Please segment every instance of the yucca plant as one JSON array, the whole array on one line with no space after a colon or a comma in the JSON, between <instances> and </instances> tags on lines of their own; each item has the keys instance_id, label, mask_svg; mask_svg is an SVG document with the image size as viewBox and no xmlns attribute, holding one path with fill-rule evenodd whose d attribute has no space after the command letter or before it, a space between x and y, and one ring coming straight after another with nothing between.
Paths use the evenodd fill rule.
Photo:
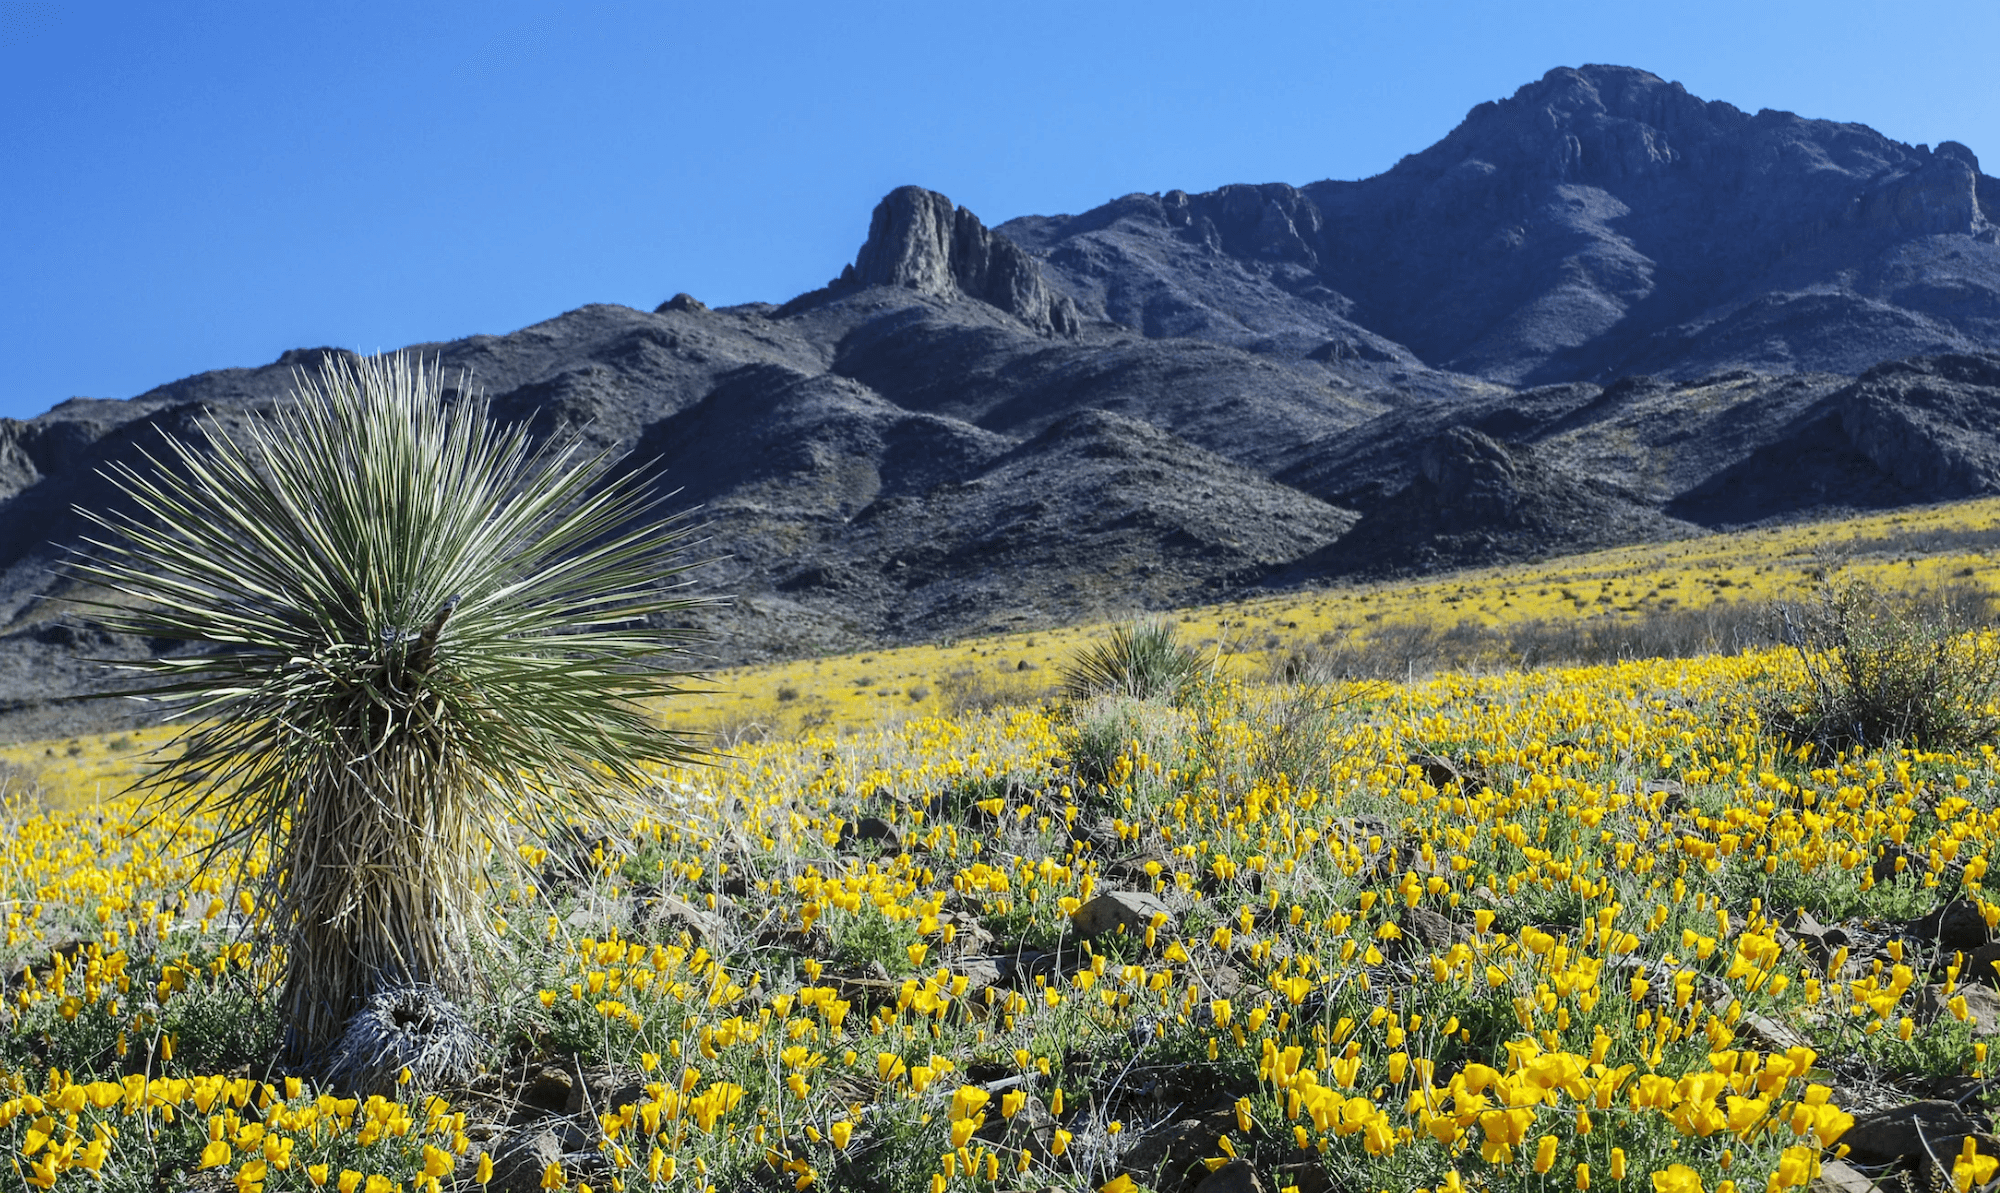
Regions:
<instances>
[{"instance_id":1,"label":"yucca plant","mask_svg":"<svg viewBox=\"0 0 2000 1193\"><path fill-rule=\"evenodd\" d=\"M213 814L220 829L212 851L269 858L255 888L285 951L280 1006L293 1063L317 1061L349 1017L383 989L431 985L458 999L472 992L467 946L483 929L480 886L492 848L512 857L509 819L544 833L573 817L605 817L647 785L646 765L690 761L699 751L655 721L654 701L677 693L686 675L671 667L688 634L661 623L699 603L685 592L687 525L666 512L646 477L561 435L537 445L522 427L495 427L482 398L446 398L438 367L401 356L328 364L315 376L300 375L293 397L232 435L210 421L194 443L169 438L150 468L115 467L111 478L134 505L131 512L89 514L97 530L73 572L110 595L96 605L108 629L210 646L207 652L140 663L152 677L135 690L186 725L142 785L169 812Z\"/></svg>"},{"instance_id":2,"label":"yucca plant","mask_svg":"<svg viewBox=\"0 0 2000 1193\"><path fill-rule=\"evenodd\" d=\"M1177 705L1195 690L1207 670L1199 651L1179 641L1175 627L1167 621L1155 619L1115 628L1107 641L1095 643L1077 654L1063 672L1065 697L1078 702L1103 693L1143 700L1164 699Z\"/></svg>"}]
</instances>

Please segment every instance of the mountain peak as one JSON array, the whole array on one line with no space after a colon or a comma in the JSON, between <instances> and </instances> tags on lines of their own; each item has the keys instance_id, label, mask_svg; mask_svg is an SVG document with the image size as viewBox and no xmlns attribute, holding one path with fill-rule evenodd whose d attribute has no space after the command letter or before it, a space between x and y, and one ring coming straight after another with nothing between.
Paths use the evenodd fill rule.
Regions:
<instances>
[{"instance_id":1,"label":"mountain peak","mask_svg":"<svg viewBox=\"0 0 2000 1193\"><path fill-rule=\"evenodd\" d=\"M1018 218L1000 229L1039 257L1047 283L1087 312L1152 336L1197 336L1240 345L1271 356L1322 359L1322 344L1380 340L1390 384L1410 384L1402 350L1424 365L1510 385L1612 380L1634 372L1693 378L1730 369L1855 373L1884 358L1990 349L2000 338L2000 180L1983 176L1969 147L1906 145L1865 126L1764 109L1754 115L1633 66L1559 66L1506 97L1477 105L1444 137L1372 178L1293 185L1274 183L1126 198L1077 216Z\"/></svg>"},{"instance_id":2,"label":"mountain peak","mask_svg":"<svg viewBox=\"0 0 2000 1193\"><path fill-rule=\"evenodd\" d=\"M868 236L853 265L842 273L841 283L869 286L895 286L946 299L963 295L1007 311L1038 331L1065 336L1074 335L1080 323L1073 302L1050 291L1035 260L1007 238L986 228L975 214L941 194L913 185L892 190L874 209Z\"/></svg>"}]
</instances>

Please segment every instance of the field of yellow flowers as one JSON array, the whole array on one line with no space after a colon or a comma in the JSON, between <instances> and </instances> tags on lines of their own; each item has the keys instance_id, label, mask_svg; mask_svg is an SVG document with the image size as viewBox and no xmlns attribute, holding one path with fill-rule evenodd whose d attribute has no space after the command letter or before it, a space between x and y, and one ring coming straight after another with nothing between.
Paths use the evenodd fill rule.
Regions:
<instances>
[{"instance_id":1,"label":"field of yellow flowers","mask_svg":"<svg viewBox=\"0 0 2000 1193\"><path fill-rule=\"evenodd\" d=\"M1183 611L1172 620L1212 663L1209 681L1186 700L1056 699L1063 663L1105 627L1047 629L725 673L676 716L726 733L735 747L712 766L658 775L646 820L496 842L488 873L487 997L475 1008L484 1074L469 1086L356 1096L277 1069L268 924L239 888L264 859L198 869L208 825L165 823L121 792L168 733L152 729L0 749L0 1188L271 1190L1060 1189L1210 1193L1578 1188L1658 1193L1843 1188L1867 1177L1970 1188L1995 1176L1985 1033L2000 1030L2000 907L1981 886L2000 819L1995 751L1823 753L1783 739L1767 720L1803 676L1783 651L1362 682L1304 682L1274 661L1304 647L1410 626L1632 621L1665 611L1787 598L1835 563L1890 587L1993 582L1996 501L1635 548L1414 583L1354 587Z\"/></svg>"},{"instance_id":2,"label":"field of yellow flowers","mask_svg":"<svg viewBox=\"0 0 2000 1193\"><path fill-rule=\"evenodd\" d=\"M649 819L496 848L490 873L489 997L475 1009L486 1073L470 1086L354 1097L269 1068L277 1033L265 984L275 964L236 871L194 871L203 826L167 826L120 798L54 809L15 797L0 852L6 936L0 955L0 1184L75 1190L805 1189L1380 1190L1781 1190L1903 1168L1963 1190L1993 1178L1997 1150L1983 1117L2000 905L1982 893L2000 817L1995 751L1814 753L1769 733L1762 709L1796 677L1794 658L1757 654L1393 683L1261 685L1223 672L1181 704L1110 697L903 721L869 732L746 745L712 767L658 776Z\"/></svg>"}]
</instances>

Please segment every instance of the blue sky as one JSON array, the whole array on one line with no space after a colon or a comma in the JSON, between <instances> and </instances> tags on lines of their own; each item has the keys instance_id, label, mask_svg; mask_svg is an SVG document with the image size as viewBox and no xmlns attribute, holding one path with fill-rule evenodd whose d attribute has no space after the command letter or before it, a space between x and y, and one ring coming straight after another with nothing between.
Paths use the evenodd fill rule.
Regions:
<instances>
[{"instance_id":1,"label":"blue sky","mask_svg":"<svg viewBox=\"0 0 2000 1193\"><path fill-rule=\"evenodd\" d=\"M1554 66L1604 61L1647 68L1706 98L1869 124L1905 142L1964 141L2000 174L2000 96L1989 58L2000 37L2000 3L1977 2L1477 3L869 3L241 3L0 0L0 416L29 417L70 396L123 397L207 368L268 363L289 347L329 344L367 351L517 328L595 300L649 308L682 289L712 304L787 297L822 284L854 255L879 196L905 182L939 189L993 224L1017 215L1082 210L1127 192L1370 176L1446 134L1475 103L1504 96Z\"/></svg>"}]
</instances>

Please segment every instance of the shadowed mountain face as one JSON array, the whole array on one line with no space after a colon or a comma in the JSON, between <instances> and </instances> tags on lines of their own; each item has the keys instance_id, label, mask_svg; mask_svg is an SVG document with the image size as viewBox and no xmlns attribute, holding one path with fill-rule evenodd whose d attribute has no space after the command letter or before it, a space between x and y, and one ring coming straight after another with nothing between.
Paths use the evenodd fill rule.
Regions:
<instances>
[{"instance_id":1,"label":"shadowed mountain face","mask_svg":"<svg viewBox=\"0 0 2000 1193\"><path fill-rule=\"evenodd\" d=\"M1928 502L2000 490L2000 190L1962 145L1902 146L1867 129L1702 101L1641 70L1563 69L1473 113L1441 142L1369 180L1131 196L1080 216L1020 218L993 229L936 193L906 186L878 205L854 262L827 286L789 301L712 310L683 293L650 312L592 305L510 334L414 346L489 398L498 417L630 452L707 521L699 588L736 599L702 617L719 664L1132 612L1360 574L1466 566L1838 509ZM117 501L99 471L210 424L231 435L334 349L302 349L263 367L202 373L125 401L72 400L31 421L0 420L0 734L29 737L118 718L117 708L50 704L50 697L107 685L90 658L140 657L155 645L100 634L68 611L54 563L78 541L85 509Z\"/></svg>"}]
</instances>

